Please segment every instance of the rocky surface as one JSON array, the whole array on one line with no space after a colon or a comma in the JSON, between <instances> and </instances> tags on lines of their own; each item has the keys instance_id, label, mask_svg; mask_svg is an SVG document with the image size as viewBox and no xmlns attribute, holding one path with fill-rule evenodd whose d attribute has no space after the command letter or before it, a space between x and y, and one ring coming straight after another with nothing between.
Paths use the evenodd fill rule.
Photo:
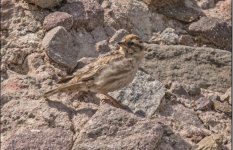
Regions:
<instances>
[{"instance_id":1,"label":"rocky surface","mask_svg":"<svg viewBox=\"0 0 233 150\"><path fill-rule=\"evenodd\" d=\"M12 149L139 149L177 150L200 149L231 150L231 145L231 47L231 0L126 0L36 0L1 0L1 7L1 103L1 149L5 150ZM65 93L54 95L47 101L41 96L44 92L56 86L59 79L76 71L93 61L100 55L118 48L117 44L127 33L133 33L138 35L149 44L146 53L146 57L134 81L129 86L110 94L125 105L126 109L121 109L113 107L108 104L102 104L100 95L92 93L84 93L80 95L76 93Z\"/></svg>"}]
</instances>

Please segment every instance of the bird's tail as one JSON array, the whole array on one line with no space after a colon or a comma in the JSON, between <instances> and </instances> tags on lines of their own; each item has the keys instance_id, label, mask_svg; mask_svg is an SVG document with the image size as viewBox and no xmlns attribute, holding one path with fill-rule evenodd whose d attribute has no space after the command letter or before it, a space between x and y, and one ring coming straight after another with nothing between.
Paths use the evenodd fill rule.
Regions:
<instances>
[{"instance_id":1,"label":"bird's tail","mask_svg":"<svg viewBox=\"0 0 233 150\"><path fill-rule=\"evenodd\" d=\"M69 84L61 85L61 86L46 92L45 92L43 96L46 98L54 94L61 92L65 92L77 90L77 91L81 91L81 90L83 86L82 84L84 83L76 83L74 84Z\"/></svg>"}]
</instances>

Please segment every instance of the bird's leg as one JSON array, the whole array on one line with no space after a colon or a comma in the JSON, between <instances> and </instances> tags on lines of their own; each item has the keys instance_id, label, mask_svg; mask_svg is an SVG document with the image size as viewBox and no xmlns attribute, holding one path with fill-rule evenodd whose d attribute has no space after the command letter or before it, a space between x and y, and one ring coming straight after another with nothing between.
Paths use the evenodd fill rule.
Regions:
<instances>
[{"instance_id":1,"label":"bird's leg","mask_svg":"<svg viewBox=\"0 0 233 150\"><path fill-rule=\"evenodd\" d=\"M124 108L120 102L119 102L111 96L109 94L105 93L102 95L105 95L108 99L112 105L118 108ZM105 98L104 102L106 100Z\"/></svg>"}]
</instances>

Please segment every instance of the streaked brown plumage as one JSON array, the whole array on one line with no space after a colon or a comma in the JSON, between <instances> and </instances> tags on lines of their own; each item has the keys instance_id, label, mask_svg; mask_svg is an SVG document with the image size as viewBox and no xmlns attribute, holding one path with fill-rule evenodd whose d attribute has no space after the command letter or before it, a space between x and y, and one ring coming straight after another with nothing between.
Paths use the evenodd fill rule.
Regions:
<instances>
[{"instance_id":1,"label":"streaked brown plumage","mask_svg":"<svg viewBox=\"0 0 233 150\"><path fill-rule=\"evenodd\" d=\"M112 52L100 57L95 61L82 68L76 73L72 76L66 78L67 83L65 83L59 87L45 93L43 97L47 97L59 92L74 91L90 91L96 93L100 93L105 95L112 100L116 107L120 107L117 101L114 101L113 98L108 95L108 93L113 91L118 90L126 86L132 82L141 62L144 57L144 44L137 36L133 34L129 34L124 37L122 41L118 43L120 46L119 50Z\"/></svg>"}]
</instances>

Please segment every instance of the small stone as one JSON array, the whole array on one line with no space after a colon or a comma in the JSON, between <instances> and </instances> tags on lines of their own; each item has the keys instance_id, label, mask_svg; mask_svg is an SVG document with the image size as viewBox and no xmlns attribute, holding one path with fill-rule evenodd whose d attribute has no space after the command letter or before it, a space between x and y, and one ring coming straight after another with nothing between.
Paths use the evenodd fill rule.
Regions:
<instances>
[{"instance_id":1,"label":"small stone","mask_svg":"<svg viewBox=\"0 0 233 150\"><path fill-rule=\"evenodd\" d=\"M214 7L215 5L215 0L200 0L200 2L199 0L197 4L203 9L209 9Z\"/></svg>"},{"instance_id":2,"label":"small stone","mask_svg":"<svg viewBox=\"0 0 233 150\"><path fill-rule=\"evenodd\" d=\"M67 30L68 30L72 27L73 23L73 16L65 12L54 12L45 17L43 24L43 26L45 30L49 30L53 28L58 26L62 26Z\"/></svg>"},{"instance_id":3,"label":"small stone","mask_svg":"<svg viewBox=\"0 0 233 150\"><path fill-rule=\"evenodd\" d=\"M218 101L214 101L213 103L214 105L214 109L217 111L223 112L228 114L231 115L232 109L231 111L231 106L226 102L223 103Z\"/></svg>"},{"instance_id":4,"label":"small stone","mask_svg":"<svg viewBox=\"0 0 233 150\"><path fill-rule=\"evenodd\" d=\"M215 94L214 95L210 95L209 98L211 101L217 101L215 100L220 101L220 96Z\"/></svg>"},{"instance_id":5,"label":"small stone","mask_svg":"<svg viewBox=\"0 0 233 150\"><path fill-rule=\"evenodd\" d=\"M175 94L180 95L186 95L187 93L184 88L179 82L175 81L176 82L173 82L170 88L170 91Z\"/></svg>"},{"instance_id":6,"label":"small stone","mask_svg":"<svg viewBox=\"0 0 233 150\"><path fill-rule=\"evenodd\" d=\"M77 62L78 52L73 46L72 41L70 35L64 27L58 26L47 32L42 42L42 45L45 49L47 54L51 59L57 63L65 66L69 68L69 69L73 69L76 65Z\"/></svg>"},{"instance_id":7,"label":"small stone","mask_svg":"<svg viewBox=\"0 0 233 150\"><path fill-rule=\"evenodd\" d=\"M197 145L197 146L196 150L222 150L222 146L223 136L218 134L214 135L213 135L206 137L200 141Z\"/></svg>"},{"instance_id":8,"label":"small stone","mask_svg":"<svg viewBox=\"0 0 233 150\"><path fill-rule=\"evenodd\" d=\"M192 84L187 86L186 87L186 91L187 91L189 95L195 96L200 94L201 92L201 91L200 87L196 84Z\"/></svg>"},{"instance_id":9,"label":"small stone","mask_svg":"<svg viewBox=\"0 0 233 150\"><path fill-rule=\"evenodd\" d=\"M226 93L220 96L221 101L228 101L231 105L231 88L227 89L227 91L225 92Z\"/></svg>"},{"instance_id":10,"label":"small stone","mask_svg":"<svg viewBox=\"0 0 233 150\"><path fill-rule=\"evenodd\" d=\"M199 98L195 103L196 105L196 109L199 110L204 110L202 111L206 110L210 110L212 108L213 104L213 102L209 99L205 97L203 97Z\"/></svg>"},{"instance_id":11,"label":"small stone","mask_svg":"<svg viewBox=\"0 0 233 150\"><path fill-rule=\"evenodd\" d=\"M51 8L59 5L62 1L63 0L25 0L29 3L30 3L34 4L43 8Z\"/></svg>"}]
</instances>

